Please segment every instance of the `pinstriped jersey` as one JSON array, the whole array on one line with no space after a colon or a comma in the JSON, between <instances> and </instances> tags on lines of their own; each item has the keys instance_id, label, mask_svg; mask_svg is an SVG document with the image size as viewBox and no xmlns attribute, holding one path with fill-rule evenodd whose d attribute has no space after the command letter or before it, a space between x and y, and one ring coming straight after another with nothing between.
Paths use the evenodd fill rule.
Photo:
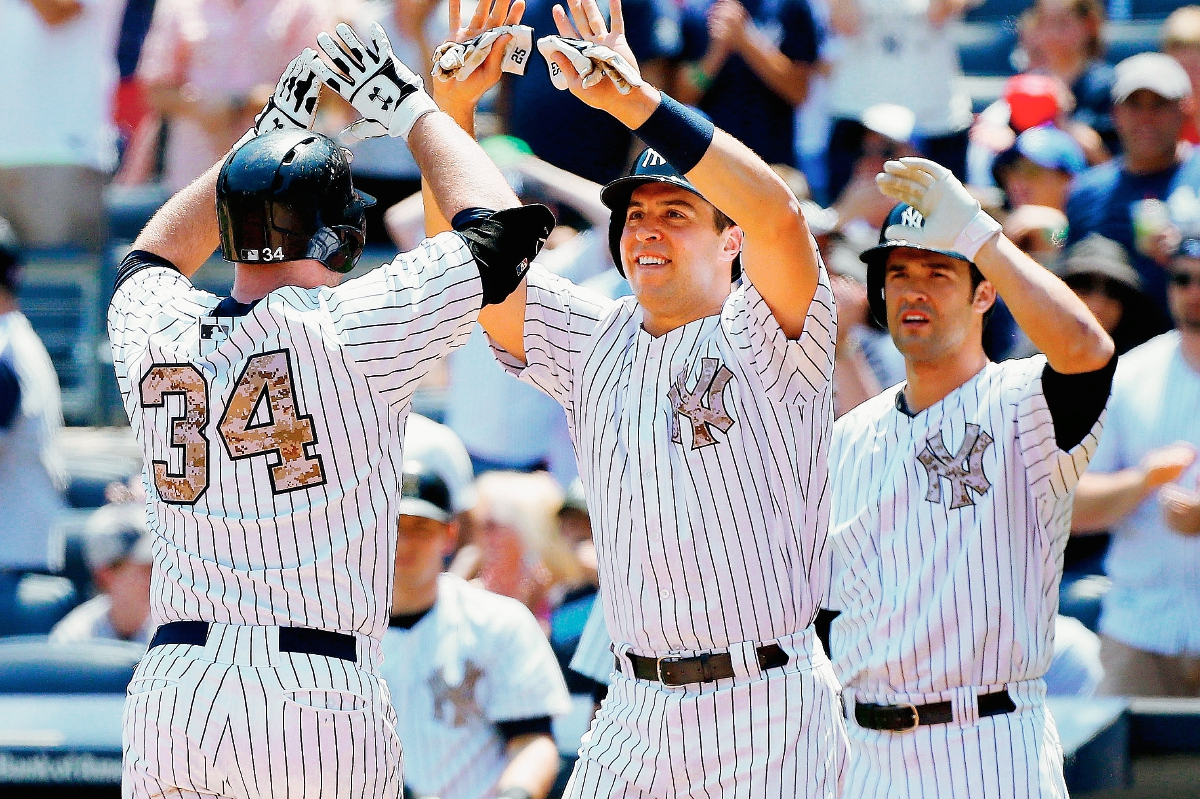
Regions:
<instances>
[{"instance_id":1,"label":"pinstriped jersey","mask_svg":"<svg viewBox=\"0 0 1200 799\"><path fill-rule=\"evenodd\" d=\"M116 372L125 407L144 454L150 528L155 535L151 609L156 623L188 619L252 625L290 625L383 636L391 592L399 497L395 464L400 463L404 425L414 388L436 359L466 340L482 303L478 269L464 241L452 232L432 238L390 263L335 288L284 287L269 294L241 316L214 316L221 298L197 289L175 269L153 264L128 276L115 291L108 319Z\"/></svg>"},{"instance_id":2,"label":"pinstriped jersey","mask_svg":"<svg viewBox=\"0 0 1200 799\"><path fill-rule=\"evenodd\" d=\"M529 274L524 342L528 366L497 350L500 362L560 401L566 412L591 513L607 626L614 640L646 655L719 649L738 642L768 640L796 632L811 623L826 582L827 468L835 312L824 265L801 337L788 341L759 292L748 282L729 295L720 314L699 319L654 338L643 329L641 307L631 298L613 302L535 267Z\"/></svg>"},{"instance_id":3,"label":"pinstriped jersey","mask_svg":"<svg viewBox=\"0 0 1200 799\"><path fill-rule=\"evenodd\" d=\"M911 417L897 407L902 384L859 406L835 422L830 460L833 500L830 527L834 565L830 607L842 613L831 626L831 654L840 682L866 694L927 693L968 686L992 686L1042 677L1050 665L1063 554L1068 536L1075 485L1096 449L1104 415L1070 452L1059 449L1042 385L1045 356L1036 357L990 364L935 405Z\"/></svg>"},{"instance_id":4,"label":"pinstriped jersey","mask_svg":"<svg viewBox=\"0 0 1200 799\"><path fill-rule=\"evenodd\" d=\"M519 601L483 590L447 573L438 577L438 596L433 608L410 629L391 627L384 633L382 677L387 681L396 713L396 729L404 749L405 782L419 795L451 799L484 799L490 797L509 760L498 724L562 715L571 708L567 688L551 646L533 614Z\"/></svg>"}]
</instances>

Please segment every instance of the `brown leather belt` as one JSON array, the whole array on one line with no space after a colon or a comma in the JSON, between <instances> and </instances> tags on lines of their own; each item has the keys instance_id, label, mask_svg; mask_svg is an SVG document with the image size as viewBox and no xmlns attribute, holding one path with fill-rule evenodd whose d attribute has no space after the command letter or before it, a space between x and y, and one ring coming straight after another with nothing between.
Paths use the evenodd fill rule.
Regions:
<instances>
[{"instance_id":1,"label":"brown leather belt","mask_svg":"<svg viewBox=\"0 0 1200 799\"><path fill-rule=\"evenodd\" d=\"M732 657L728 652L708 653L691 657L669 657L657 658L641 656L631 652L626 655L632 667L634 676L638 679L657 682L670 686L681 686L687 684L709 682L734 677ZM756 651L760 669L765 670L786 666L790 658L778 644L771 643L758 647Z\"/></svg>"},{"instance_id":2,"label":"brown leather belt","mask_svg":"<svg viewBox=\"0 0 1200 799\"><path fill-rule=\"evenodd\" d=\"M868 729L888 731L908 731L922 725L949 723L953 721L953 709L950 701L918 705L909 704L883 705L856 702L854 711L855 719L860 726ZM978 717L986 717L1014 712L1016 707L1007 690L978 696Z\"/></svg>"}]
</instances>

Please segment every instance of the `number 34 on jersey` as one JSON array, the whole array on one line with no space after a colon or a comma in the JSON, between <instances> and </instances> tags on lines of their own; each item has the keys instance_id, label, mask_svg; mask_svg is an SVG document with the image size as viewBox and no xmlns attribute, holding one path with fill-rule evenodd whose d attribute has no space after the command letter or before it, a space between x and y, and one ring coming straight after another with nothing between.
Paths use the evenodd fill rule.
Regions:
<instances>
[{"instance_id":1,"label":"number 34 on jersey","mask_svg":"<svg viewBox=\"0 0 1200 799\"><path fill-rule=\"evenodd\" d=\"M266 456L273 491L278 494L322 485L327 482L321 456L313 450L316 440L312 417L298 409L290 352L282 349L250 356L225 405L214 434L209 434L209 388L200 370L192 364L154 364L139 382L143 408L167 407L168 397L179 396L179 413L169 417L168 442L182 468L161 460L152 461L152 475L157 492L165 503L190 505L196 503L208 488L210 464L210 438L219 438L232 461Z\"/></svg>"}]
</instances>

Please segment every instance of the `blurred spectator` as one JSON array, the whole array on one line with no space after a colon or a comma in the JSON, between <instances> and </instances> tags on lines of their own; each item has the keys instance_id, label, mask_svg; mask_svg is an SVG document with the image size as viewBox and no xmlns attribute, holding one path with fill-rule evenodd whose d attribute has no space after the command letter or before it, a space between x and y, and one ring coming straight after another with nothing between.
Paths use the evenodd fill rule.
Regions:
<instances>
[{"instance_id":1,"label":"blurred spectator","mask_svg":"<svg viewBox=\"0 0 1200 799\"><path fill-rule=\"evenodd\" d=\"M1154 302L1158 317L1152 321L1160 331L1169 328L1165 268L1170 259L1172 226L1163 201L1169 202L1176 192L1194 193L1200 185L1200 161L1190 152L1182 156L1177 146L1181 130L1192 109L1191 87L1187 75L1176 61L1163 54L1141 53L1118 63L1112 93L1114 122L1123 147L1123 156L1087 171L1078 178L1067 203L1068 245L1096 232L1121 244L1131 254L1132 264L1143 280L1143 289Z\"/></svg>"},{"instance_id":2,"label":"blurred spectator","mask_svg":"<svg viewBox=\"0 0 1200 799\"><path fill-rule=\"evenodd\" d=\"M520 600L544 622L548 622L551 611L563 593L586 583L587 575L576 556L559 535L556 514L562 503L563 492L548 474L493 471L482 475L477 481L478 501L471 515L480 557L479 580L488 590Z\"/></svg>"},{"instance_id":3,"label":"blurred spectator","mask_svg":"<svg viewBox=\"0 0 1200 799\"><path fill-rule=\"evenodd\" d=\"M867 292L864 284L840 275L831 275L830 279L838 312L837 335L835 345L835 363L833 383L834 418L839 417L863 402L878 394L883 387L872 370L861 343L860 329L866 327L869 313Z\"/></svg>"},{"instance_id":4,"label":"blurred spectator","mask_svg":"<svg viewBox=\"0 0 1200 799\"><path fill-rule=\"evenodd\" d=\"M1026 130L1017 137L1013 147L1000 154L993 163L992 169L996 184L1004 191L1008 205L1014 209L1024 205L1046 206L1061 211L1065 210L1072 180L1087 167L1084 152L1069 134L1048 125Z\"/></svg>"},{"instance_id":5,"label":"blurred spectator","mask_svg":"<svg viewBox=\"0 0 1200 799\"><path fill-rule=\"evenodd\" d=\"M476 499L473 473L470 458L462 442L452 429L417 413L410 413L406 423L404 442L404 457L418 462L436 471L449 486L451 511L458 521L474 506Z\"/></svg>"},{"instance_id":6,"label":"blurred spectator","mask_svg":"<svg viewBox=\"0 0 1200 799\"><path fill-rule=\"evenodd\" d=\"M1126 251L1117 243L1097 234L1091 234L1068 249L1058 274L1081 298L1114 340L1117 354L1122 354L1152 338L1154 334L1149 328L1149 299L1141 292L1142 280L1130 264Z\"/></svg>"},{"instance_id":7,"label":"blurred spectator","mask_svg":"<svg viewBox=\"0 0 1200 799\"><path fill-rule=\"evenodd\" d=\"M14 619L19 603L17 588L24 570L55 571L62 566L63 542L56 525L63 506L61 491L65 479L56 451L56 438L63 422L58 380L48 353L17 304L19 257L16 240L7 222L0 218L0 630Z\"/></svg>"},{"instance_id":8,"label":"blurred spectator","mask_svg":"<svg viewBox=\"0 0 1200 799\"><path fill-rule=\"evenodd\" d=\"M627 128L610 115L584 105L568 92L556 90L550 81L548 70L535 64L522 77L506 76L502 85L505 96L505 131L527 142L537 156L556 166L592 181L603 184L621 175L631 155L632 137ZM626 0L622 4L627 38L644 77L655 86L665 86L667 61L679 52L679 12L672 0ZM522 23L534 27L534 39L558 33L550 11L559 0L528 0ZM608 15L607 4L601 3L603 14Z\"/></svg>"},{"instance_id":9,"label":"blurred spectator","mask_svg":"<svg viewBox=\"0 0 1200 799\"><path fill-rule=\"evenodd\" d=\"M305 48L313 46L316 34L329 25L331 7L322 0L159 0L145 41L138 73L146 87L151 103L168 122L163 181L170 192L178 191L214 163L245 132L274 89L276 81L288 62Z\"/></svg>"},{"instance_id":10,"label":"blurred spectator","mask_svg":"<svg viewBox=\"0 0 1200 799\"><path fill-rule=\"evenodd\" d=\"M150 584L153 560L152 549L153 538L148 529L144 502L107 505L93 512L87 521L84 549L86 561L99 594L75 608L51 630L50 638L52 642L69 643L98 639L125 640L148 644L155 628L150 613Z\"/></svg>"},{"instance_id":11,"label":"blurred spectator","mask_svg":"<svg viewBox=\"0 0 1200 799\"><path fill-rule=\"evenodd\" d=\"M875 178L882 170L886 161L919 154L913 140L916 118L912 111L900 105L882 103L866 109L861 116L861 145L848 182L837 196L834 206L839 228L863 224L869 231L862 234L873 240L896 202L879 191Z\"/></svg>"},{"instance_id":12,"label":"blurred spectator","mask_svg":"<svg viewBox=\"0 0 1200 799\"><path fill-rule=\"evenodd\" d=\"M1200 439L1200 301L1200 240L1190 238L1170 264L1168 298L1177 330L1161 335L1120 358L1101 442L1087 472L1079 482L1073 515L1073 532L1084 533L1110 529L1113 535L1105 566L1113 587L1104 595L1100 627L1105 678L1099 693L1122 695L1200 696L1200 582L1200 500L1196 454Z\"/></svg>"},{"instance_id":13,"label":"blurred spectator","mask_svg":"<svg viewBox=\"0 0 1200 799\"><path fill-rule=\"evenodd\" d=\"M559 752L551 736L552 717L569 711L570 704L563 678L547 640L529 610L513 599L493 594L442 571L443 559L453 550L457 529L449 487L438 470L405 458L390 625L383 639L384 664L381 671L388 683L396 713L396 729L404 748L406 793L449 799L481 799L498 796L523 796L544 799L559 771Z\"/></svg>"},{"instance_id":14,"label":"blurred spectator","mask_svg":"<svg viewBox=\"0 0 1200 799\"><path fill-rule=\"evenodd\" d=\"M1177 9L1169 15L1163 24L1161 32L1161 50L1179 62L1187 73L1191 84L1193 97L1200 97L1200 6L1191 5ZM1200 116L1194 106L1181 134L1183 139L1192 144L1200 144Z\"/></svg>"},{"instance_id":15,"label":"blurred spectator","mask_svg":"<svg viewBox=\"0 0 1200 799\"><path fill-rule=\"evenodd\" d=\"M1103 33L1105 13L1102 0L1036 0L1032 7L1023 13L1019 20L1019 32L1025 71L1053 76L1068 87L1074 100L1069 119L1074 123L1087 126L1097 133L1111 152L1119 146L1111 118L1113 70L1103 59L1104 44Z\"/></svg>"},{"instance_id":16,"label":"blurred spectator","mask_svg":"<svg viewBox=\"0 0 1200 799\"><path fill-rule=\"evenodd\" d=\"M384 219L387 209L420 190L420 171L403 138L380 136L359 141L349 145L355 157L351 165L355 187L377 198L377 203L366 211L368 244L390 244ZM386 32L397 57L419 73L418 66L431 64L432 49L448 38L448 17L445 0L391 0L387 2L362 3L354 25L357 31L366 31L370 21L378 21ZM400 247L405 252L410 247Z\"/></svg>"},{"instance_id":17,"label":"blurred spectator","mask_svg":"<svg viewBox=\"0 0 1200 799\"><path fill-rule=\"evenodd\" d=\"M691 0L685 4L682 19L683 61L675 86L679 101L697 106L712 118L712 122L748 145L768 163L795 166L795 110L807 97L809 76L818 56L820 34L807 0Z\"/></svg>"},{"instance_id":18,"label":"blurred spectator","mask_svg":"<svg viewBox=\"0 0 1200 799\"><path fill-rule=\"evenodd\" d=\"M864 128L859 120L864 110L880 103L895 103L915 112L915 134L923 155L945 166L965 181L968 130L972 121L971 98L964 83L952 26L972 0L830 0L831 27L843 37L832 75L831 108L834 119L828 153L830 196L837 197L851 177L853 166L861 153Z\"/></svg>"},{"instance_id":19,"label":"blurred spectator","mask_svg":"<svg viewBox=\"0 0 1200 799\"><path fill-rule=\"evenodd\" d=\"M1008 215L1004 222L1003 232L1018 248L1046 267L1053 268L1059 259L1065 242L1067 227L1067 220L1065 214L1056 208L1042 205L1021 205Z\"/></svg>"},{"instance_id":20,"label":"blurred spectator","mask_svg":"<svg viewBox=\"0 0 1200 799\"><path fill-rule=\"evenodd\" d=\"M116 132L112 122L112 99L117 80L117 65L114 55L117 28L124 7L121 0L1 0L0 5L0 74L5 75L5 88L0 94L0 215L9 219L21 243L42 246L80 245L98 250L105 237L103 190L116 163Z\"/></svg>"},{"instance_id":21,"label":"blurred spectator","mask_svg":"<svg viewBox=\"0 0 1200 799\"><path fill-rule=\"evenodd\" d=\"M140 80L135 76L144 41L150 25L156 0L126 0L119 30L116 55L120 78L117 90L113 115L123 141L127 143L142 122L153 113Z\"/></svg>"}]
</instances>

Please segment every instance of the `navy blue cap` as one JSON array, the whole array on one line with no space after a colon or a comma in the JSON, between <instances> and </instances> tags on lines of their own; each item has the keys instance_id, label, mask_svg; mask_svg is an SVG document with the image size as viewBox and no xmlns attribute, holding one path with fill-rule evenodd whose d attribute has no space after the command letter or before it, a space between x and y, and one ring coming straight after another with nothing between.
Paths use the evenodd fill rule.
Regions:
<instances>
[{"instance_id":1,"label":"navy blue cap","mask_svg":"<svg viewBox=\"0 0 1200 799\"><path fill-rule=\"evenodd\" d=\"M417 461L406 460L403 466L401 489L400 515L422 517L445 523L452 518L452 506L449 486L439 472Z\"/></svg>"}]
</instances>

